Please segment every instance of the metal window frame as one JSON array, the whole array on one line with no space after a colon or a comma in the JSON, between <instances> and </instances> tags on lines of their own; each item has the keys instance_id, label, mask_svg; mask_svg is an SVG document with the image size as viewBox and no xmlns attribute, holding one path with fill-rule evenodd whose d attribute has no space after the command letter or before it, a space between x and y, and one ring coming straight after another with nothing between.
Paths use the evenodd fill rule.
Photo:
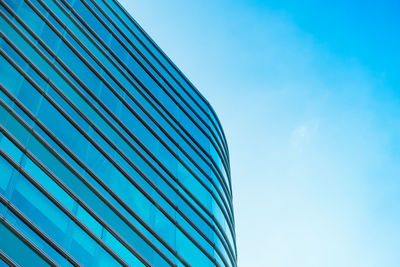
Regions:
<instances>
[{"instance_id":1,"label":"metal window frame","mask_svg":"<svg viewBox=\"0 0 400 267\"><path fill-rule=\"evenodd\" d=\"M13 260L5 253L0 249L0 258L3 262L12 267L16 267L18 266L16 262Z\"/></svg>"},{"instance_id":2,"label":"metal window frame","mask_svg":"<svg viewBox=\"0 0 400 267\"><path fill-rule=\"evenodd\" d=\"M161 257L172 263L157 247L135 226L110 202L96 189L73 167L50 145L38 134L17 114L5 103L0 98L0 105L2 106L24 126L30 134L34 136L48 151L54 155L57 160L58 160L82 182L105 204L130 228L136 233L157 252L159 253ZM56 137L22 105L15 98L13 99L8 96L26 115L38 125L40 129L48 135L52 141L53 141L69 156L75 161L79 161ZM113 191L106 187L102 181L97 177L84 165L79 166L86 171L90 175L101 185L106 192L115 198L119 204L125 208L127 205L120 200L118 198ZM143 224L145 222L135 214L130 213L139 223ZM157 234L151 229L146 229L154 236L157 238ZM174 254L175 250L172 249L171 253ZM4 86L0 86L1 90ZM159 243L163 243L161 239Z\"/></svg>"},{"instance_id":3,"label":"metal window frame","mask_svg":"<svg viewBox=\"0 0 400 267\"><path fill-rule=\"evenodd\" d=\"M13 66L53 107L82 135L124 176L131 184L135 187L159 210L187 237L190 241L202 251L204 255L208 257L211 261L215 263L215 259L184 229L174 218L159 205L145 189L133 179L131 175L126 172L124 168L123 168L99 145L59 106L56 102L41 89L39 85L34 81L14 62L11 63L12 59L8 58L2 50L0 50L0 54L8 60ZM109 142L111 143L99 129L92 123L90 121L83 113L76 108L74 104L65 97L59 89L55 89L55 85L47 78L47 83L60 94L61 97L77 112L82 116L82 117L95 131ZM144 174L138 169L136 171L144 178ZM10 99L12 98L8 95Z\"/></svg>"},{"instance_id":4,"label":"metal window frame","mask_svg":"<svg viewBox=\"0 0 400 267\"><path fill-rule=\"evenodd\" d=\"M66 4L64 0L61 0L66 7L69 7L69 9L80 22L85 25L88 30L99 42L115 59L135 80L152 98L170 117L176 120L162 104L140 81L112 51L108 46L104 44L102 40L87 25L79 15L77 15L73 8ZM122 75L136 87L130 78L126 76L126 74L117 66L115 64L103 50L102 48L97 45L93 38L89 36L75 20L65 11L64 7L60 6L58 2L56 3L64 12L76 25L86 36L110 61L116 68L120 70ZM151 73L148 72L140 61L136 56L132 54L128 48L126 48L126 45L121 42L117 36L116 39L137 62L160 87L168 95L168 91L164 88L162 86ZM221 173L216 173L216 171L212 168L211 168L225 192L226 196L231 200L231 194L226 183L225 183ZM204 170L178 145L177 146L185 155L199 170L205 177L212 181L212 180ZM96 61L103 70L113 79L113 76L101 63L96 60L94 55L90 51L86 51L92 59ZM118 80L114 78L113 81L117 83L122 90L135 102L135 100L129 92L124 90L125 89L122 85ZM84 50L86 48L79 40L73 37L74 35L66 28L65 28L75 41L79 43ZM194 120L190 116L186 114L182 108L181 109L186 115L190 121L196 125ZM45 7L48 12L57 20L57 18L54 14L50 9ZM215 167L216 165L211 156L207 154L215 166L214 167L220 172L220 170ZM101 21L103 20L99 20L106 29L110 28ZM232 207L229 201L227 204L230 208L226 210L232 210ZM89 11L95 16L98 16L88 7ZM116 34L109 30L110 34L114 36ZM172 137L168 139L175 143ZM218 192L219 189L214 184L214 186ZM169 137L168 133L162 132L168 136ZM223 163L224 161L220 154L220 156ZM146 113L146 109L142 109L145 113ZM185 128L179 124L182 129ZM169 95L172 100L173 100L173 97ZM41 3L44 3L40 0L38 1ZM180 103L173 102L178 105ZM57 21L61 24L63 22ZM153 120L157 125L159 124ZM202 127L196 126L200 129ZM162 130L164 128L158 127ZM206 160L205 163L209 165ZM152 117L147 114L150 118ZM194 140L193 136L191 139ZM199 154L200 158L202 156ZM81 2L85 4L85 2Z\"/></svg>"},{"instance_id":5,"label":"metal window frame","mask_svg":"<svg viewBox=\"0 0 400 267\"><path fill-rule=\"evenodd\" d=\"M16 227L6 220L4 216L0 215L0 223L1 223L5 226L23 242L42 258L45 261L51 266L57 267L55 266L57 266L55 262L44 253L37 245L32 242L16 228ZM11 263L14 263L13 259ZM19 266L19 263L15 265Z\"/></svg>"},{"instance_id":6,"label":"metal window frame","mask_svg":"<svg viewBox=\"0 0 400 267\"><path fill-rule=\"evenodd\" d=\"M42 46L46 48L47 46L41 42L40 38L35 38L34 34L33 33L34 38L40 43L41 43ZM97 72L96 70L93 70L95 74L99 75L100 76L99 78L103 81L104 81L101 77ZM75 51L75 52L79 58L80 54ZM51 50L46 50L51 54L52 54ZM74 49L72 45L70 45L72 50ZM62 61L58 61L58 63L62 64ZM202 181L200 178L199 181L200 182L202 183ZM198 176L194 175L195 178ZM213 192L209 192L212 194L213 194ZM217 200L217 205L218 203L218 198ZM57 57L54 58L57 60ZM111 87L110 90L113 90ZM187 169L190 171L190 168ZM207 189L207 186L204 187ZM29 31L29 27L27 30ZM129 106L127 103L128 107L129 109ZM227 222L229 223L229 219ZM142 147L142 148L146 149L143 147ZM223 208L222 211L224 211ZM185 166L187 167L186 164ZM39 53L41 53L40 51ZM210 191L209 189L208 191Z\"/></svg>"},{"instance_id":7,"label":"metal window frame","mask_svg":"<svg viewBox=\"0 0 400 267\"><path fill-rule=\"evenodd\" d=\"M121 98L119 98L124 104L144 125L170 152L173 156L179 160L187 169L200 183L204 184L202 180L189 168L187 166L171 148L160 138L158 136L147 124L126 102L126 101ZM108 84L105 80L87 61L79 52L77 52L73 45L70 44L68 40L66 40L60 33L59 36L70 49L71 49L73 53L77 55L83 62L112 92L116 92L115 91L112 86ZM203 173L213 185L215 189L220 196L222 203L225 205L226 211L231 211L224 215L229 217L230 220L226 221L233 224L232 210L227 207L228 204L225 201L222 196L222 194L211 178L206 174ZM97 64L102 65L97 59L78 39L74 39L92 58ZM118 84L120 88L124 89L124 88L117 79L114 78L114 82ZM140 107L142 105L135 100L135 99L131 97L134 102ZM63 28L72 36L75 36L70 33L68 28L64 26ZM93 42L93 41L84 31L83 33ZM93 44L102 51L100 47L95 43ZM104 71L109 73L109 71L103 66ZM234 231L234 227L231 226L231 231L235 232ZM130 96L129 91L124 92ZM55 27L48 23L49 27ZM113 78L113 74L109 74L111 78ZM44 3L40 0L37 0L42 4ZM47 11L51 14L54 13L51 11ZM57 21L62 25L63 22ZM57 34L58 30L54 29ZM41 38L37 38L38 42ZM222 204L217 201L217 204ZM66 13L67 17L70 15ZM156 124L158 122L152 121ZM197 163L191 162L195 165ZM45 18L44 21L48 21ZM28 0L24 0L25 2ZM52 16L55 18L58 18L56 17ZM208 187L204 185L206 188Z\"/></svg>"},{"instance_id":8,"label":"metal window frame","mask_svg":"<svg viewBox=\"0 0 400 267\"><path fill-rule=\"evenodd\" d=\"M189 167L189 169L190 169L190 168Z\"/></svg>"},{"instance_id":9,"label":"metal window frame","mask_svg":"<svg viewBox=\"0 0 400 267\"><path fill-rule=\"evenodd\" d=\"M84 224L70 211L61 203L53 196L41 185L29 174L16 162L10 157L0 147L0 155L4 158L21 174L35 187L49 200L61 211L68 217L79 227L85 232L108 253L119 263L124 266L128 266L128 264L113 250L102 240L95 234Z\"/></svg>"},{"instance_id":10,"label":"metal window frame","mask_svg":"<svg viewBox=\"0 0 400 267\"><path fill-rule=\"evenodd\" d=\"M224 232L222 230L221 232L224 234ZM228 252L229 254L229 249ZM218 233L217 234L218 236ZM222 240L222 239L221 238L221 240ZM224 243L223 242L223 244L224 244Z\"/></svg>"},{"instance_id":11,"label":"metal window frame","mask_svg":"<svg viewBox=\"0 0 400 267\"><path fill-rule=\"evenodd\" d=\"M147 57L144 56L142 52L138 49L136 45L132 43L130 39L126 35L125 33L121 31L120 27L117 27L112 19L104 12L102 8L100 8L96 2L92 0L90 0L93 4L110 22L119 32L126 40L141 56L146 62L168 86L183 102L191 111L195 116L199 118L202 123L210 132L214 131L211 128L201 117L187 102L181 95L179 92L177 92L159 71L150 61ZM182 86L171 74L162 64L160 64L163 68L169 75L179 86L188 96L200 109L209 120L210 120L203 108L195 101L194 101L192 97ZM212 133L217 145L219 141L223 139L219 139ZM90 11L90 8L85 1L81 1ZM118 18L120 18L117 13L115 14L112 9L109 8L112 13ZM133 35L134 37L139 40L134 32ZM109 7L107 3L103 1L107 7ZM220 146L221 152L224 152L224 151ZM131 30L127 26L128 31ZM226 156L224 153L221 154ZM98 18L99 22L101 20ZM124 22L121 23L125 25ZM146 46L143 47L147 48ZM123 42L120 43L123 44Z\"/></svg>"},{"instance_id":12,"label":"metal window frame","mask_svg":"<svg viewBox=\"0 0 400 267\"><path fill-rule=\"evenodd\" d=\"M143 256L139 253L127 242L107 223L99 216L76 194L70 189L53 173L43 164L15 138L9 133L0 125L0 132L4 134L15 146L37 166L53 181L64 191L79 205L88 213L103 227L111 234L124 246L147 267L151 265L145 260Z\"/></svg>"},{"instance_id":13,"label":"metal window frame","mask_svg":"<svg viewBox=\"0 0 400 267\"><path fill-rule=\"evenodd\" d=\"M227 158L229 162L229 152L224 132L218 117L210 104L198 90L190 81L179 69L173 62L162 50L143 29L132 17L120 3L116 0L112 0L128 19L142 34L153 46L159 53L181 77L193 91L204 103L210 110L213 114L218 124L220 130L223 136L222 141L223 139L225 147L227 154ZM169 71L159 59L154 54L140 38L138 38L136 34L130 29L129 25L126 24L125 20L121 18L118 14L106 1L102 0L108 7L111 12L113 12L132 34L137 37L137 38L141 43L153 57L160 65L164 66L164 69L169 72ZM195 99L191 99L197 103L200 108L202 107ZM218 128L213 121L214 128ZM181 85L184 90L185 90L185 87ZM191 96L191 94L187 92L188 95ZM178 84L179 82L177 79L176 81ZM171 74L172 77L176 78ZM211 122L213 120L210 118ZM204 113L208 114L207 112Z\"/></svg>"},{"instance_id":14,"label":"metal window frame","mask_svg":"<svg viewBox=\"0 0 400 267\"><path fill-rule=\"evenodd\" d=\"M60 246L50 237L46 233L41 230L28 218L17 208L7 199L2 195L0 193L0 202L12 213L28 227L45 242L57 252L61 256L69 262L74 266L80 266L80 264L67 252ZM4 151L0 148L0 154L6 161L10 163L9 159L11 160L8 155L4 155ZM42 253L47 255L44 251ZM15 167L14 170L18 171ZM10 165L14 167L11 163ZM8 159L4 157L8 157Z\"/></svg>"}]
</instances>

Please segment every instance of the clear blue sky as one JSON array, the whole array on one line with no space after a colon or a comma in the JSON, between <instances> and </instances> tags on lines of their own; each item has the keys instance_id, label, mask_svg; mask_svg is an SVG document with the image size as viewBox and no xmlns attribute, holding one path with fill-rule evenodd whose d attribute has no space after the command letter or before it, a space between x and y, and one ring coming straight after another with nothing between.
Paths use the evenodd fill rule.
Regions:
<instances>
[{"instance_id":1,"label":"clear blue sky","mask_svg":"<svg viewBox=\"0 0 400 267\"><path fill-rule=\"evenodd\" d=\"M238 246L239 266L296 267L400 267L400 1L295 1L217 0L186 1L172 0L122 0L127 9L213 105L222 122L230 147Z\"/></svg>"}]
</instances>

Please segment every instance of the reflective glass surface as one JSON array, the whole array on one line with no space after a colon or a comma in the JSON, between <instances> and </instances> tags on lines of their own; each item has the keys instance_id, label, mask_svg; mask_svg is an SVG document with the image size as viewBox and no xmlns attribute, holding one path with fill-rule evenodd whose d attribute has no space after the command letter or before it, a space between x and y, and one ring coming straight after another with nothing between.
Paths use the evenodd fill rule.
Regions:
<instances>
[{"instance_id":1,"label":"reflective glass surface","mask_svg":"<svg viewBox=\"0 0 400 267\"><path fill-rule=\"evenodd\" d=\"M154 266L236 266L236 248L228 151L222 128L212 108L197 90L121 6L114 0L6 0L0 2L0 197L1 231L12 240L9 245L0 242L0 249L17 263L26 261L13 250L22 249L38 266L52 264L64 266L80 264L87 266L149 265Z\"/></svg>"}]
</instances>

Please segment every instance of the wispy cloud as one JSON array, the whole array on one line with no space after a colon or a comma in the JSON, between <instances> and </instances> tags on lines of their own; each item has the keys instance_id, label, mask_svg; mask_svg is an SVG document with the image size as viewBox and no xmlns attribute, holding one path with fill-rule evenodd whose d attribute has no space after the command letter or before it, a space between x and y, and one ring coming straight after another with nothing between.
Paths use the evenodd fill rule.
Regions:
<instances>
[{"instance_id":1,"label":"wispy cloud","mask_svg":"<svg viewBox=\"0 0 400 267\"><path fill-rule=\"evenodd\" d=\"M380 266L391 267L400 266L400 231L398 226L400 222L400 168L398 163L400 156L399 96L382 73L350 53L340 53L307 31L298 26L291 16L283 10L269 9L266 3L259 4L254 1L200 1L196 3L177 1L152 1L124 1L126 5L161 46L182 69L214 106L224 126L230 147L233 178L239 261L240 266L302 267L337 266L365 267Z\"/></svg>"}]
</instances>

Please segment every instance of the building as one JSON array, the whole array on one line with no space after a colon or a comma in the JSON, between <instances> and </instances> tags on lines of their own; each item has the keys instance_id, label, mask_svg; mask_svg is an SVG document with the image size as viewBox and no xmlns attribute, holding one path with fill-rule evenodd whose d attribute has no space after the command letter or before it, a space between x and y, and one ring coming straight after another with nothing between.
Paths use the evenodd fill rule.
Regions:
<instances>
[{"instance_id":1,"label":"building","mask_svg":"<svg viewBox=\"0 0 400 267\"><path fill-rule=\"evenodd\" d=\"M228 150L223 131L216 115L207 101L131 17L116 0L2 0L0 4L1 53L0 80L0 258L5 264L27 266L57 265L110 266L126 265L135 266L236 266L236 249Z\"/></svg>"}]
</instances>

